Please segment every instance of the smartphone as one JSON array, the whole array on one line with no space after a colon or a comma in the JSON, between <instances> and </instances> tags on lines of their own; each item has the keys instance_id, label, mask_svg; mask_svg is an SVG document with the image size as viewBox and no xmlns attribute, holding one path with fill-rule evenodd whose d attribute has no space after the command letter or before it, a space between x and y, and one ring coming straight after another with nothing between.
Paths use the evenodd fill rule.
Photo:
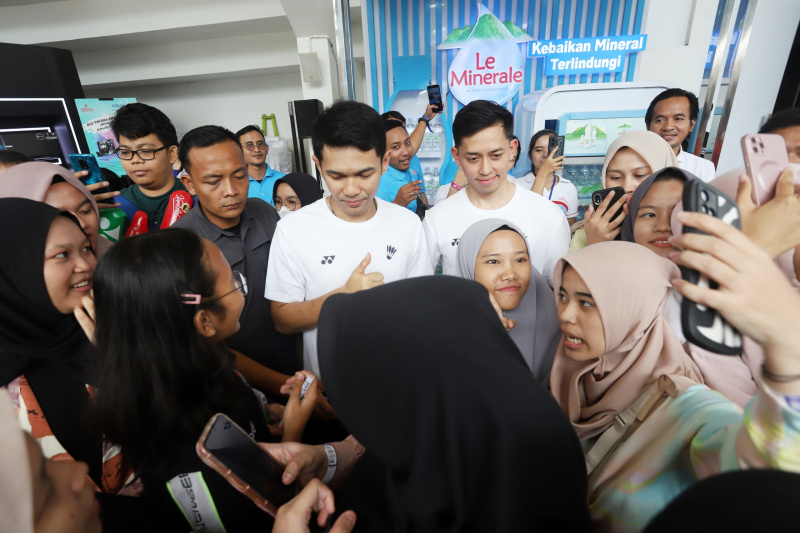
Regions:
<instances>
[{"instance_id":1,"label":"smartphone","mask_svg":"<svg viewBox=\"0 0 800 533\"><path fill-rule=\"evenodd\" d=\"M86 186L105 181L104 177L95 157L90 154L69 154L68 158L73 168L73 172L88 171L88 175L79 178L82 183ZM106 188L98 192L109 192L108 188Z\"/></svg>"},{"instance_id":2,"label":"smartphone","mask_svg":"<svg viewBox=\"0 0 800 533\"><path fill-rule=\"evenodd\" d=\"M221 475L234 487L249 498L261 509L275 517L279 506L288 501L295 495L295 486L285 486L281 480L284 468L276 462L241 428L224 414L218 413L211 418L204 429L196 446L196 451L201 460Z\"/></svg>"},{"instance_id":3,"label":"smartphone","mask_svg":"<svg viewBox=\"0 0 800 533\"><path fill-rule=\"evenodd\" d=\"M781 174L789 165L788 155L785 141L782 136L775 134L748 134L741 138L741 146L747 174L751 179L753 201L758 205L762 205L775 196L777 182Z\"/></svg>"},{"instance_id":4,"label":"smartphone","mask_svg":"<svg viewBox=\"0 0 800 533\"><path fill-rule=\"evenodd\" d=\"M443 110L443 104L440 87L439 85L429 85L427 89L429 101L430 104L436 106L435 110L440 114Z\"/></svg>"},{"instance_id":5,"label":"smartphone","mask_svg":"<svg viewBox=\"0 0 800 533\"><path fill-rule=\"evenodd\" d=\"M614 191L614 195L608 208L609 209L623 197L626 191L621 187L617 187L613 187L596 191L592 195L592 204L596 213L600 205L605 199L611 191ZM612 216L611 221L615 220L623 212L623 208L621 205L616 213ZM553 140L553 137L549 138Z\"/></svg>"},{"instance_id":6,"label":"smartphone","mask_svg":"<svg viewBox=\"0 0 800 533\"><path fill-rule=\"evenodd\" d=\"M681 323L686 339L699 347L715 353L730 355L740 355L742 348L742 338L740 333L712 308L697 303L683 297L681 304ZM705 213L741 229L739 210L735 201L714 187L698 179L685 183L682 200L683 210ZM705 288L717 289L719 285L714 281L692 269L681 266L682 279ZM704 233L696 229L683 226L682 232Z\"/></svg>"},{"instance_id":7,"label":"smartphone","mask_svg":"<svg viewBox=\"0 0 800 533\"><path fill-rule=\"evenodd\" d=\"M315 377L312 375L307 375L302 385L299 398L302 400L310 387L315 380Z\"/></svg>"},{"instance_id":8,"label":"smartphone","mask_svg":"<svg viewBox=\"0 0 800 533\"><path fill-rule=\"evenodd\" d=\"M563 156L565 137L563 136L550 136L548 142L548 156L555 149L557 149L556 153L552 156L555 158L558 157Z\"/></svg>"}]
</instances>

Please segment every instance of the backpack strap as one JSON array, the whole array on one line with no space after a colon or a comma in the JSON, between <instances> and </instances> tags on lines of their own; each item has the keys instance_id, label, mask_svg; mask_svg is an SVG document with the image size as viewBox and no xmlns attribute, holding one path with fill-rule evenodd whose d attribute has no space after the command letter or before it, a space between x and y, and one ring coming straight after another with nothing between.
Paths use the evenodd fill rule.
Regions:
<instances>
[{"instance_id":1,"label":"backpack strap","mask_svg":"<svg viewBox=\"0 0 800 533\"><path fill-rule=\"evenodd\" d=\"M659 392L659 383L657 379L643 390L630 406L616 415L612 426L605 430L586 455L585 460L588 475L591 475L594 470L615 447L636 420L643 420L661 396Z\"/></svg>"}]
</instances>

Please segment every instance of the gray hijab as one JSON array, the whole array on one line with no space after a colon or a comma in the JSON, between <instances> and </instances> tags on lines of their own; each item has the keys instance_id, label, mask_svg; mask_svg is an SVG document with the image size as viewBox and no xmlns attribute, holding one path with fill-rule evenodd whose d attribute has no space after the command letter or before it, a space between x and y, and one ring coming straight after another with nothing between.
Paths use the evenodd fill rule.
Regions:
<instances>
[{"instance_id":1,"label":"gray hijab","mask_svg":"<svg viewBox=\"0 0 800 533\"><path fill-rule=\"evenodd\" d=\"M531 279L529 285L518 306L514 309L503 313L506 317L515 321L516 325L509 333L535 377L542 383L547 385L555 353L561 336L559 323L552 290L543 276L531 265ZM506 226L524 237L524 233L516 225L501 219L486 219L477 222L469 227L463 234L459 243L458 252L457 275L474 280L474 270L479 251L485 240L490 234L502 227Z\"/></svg>"},{"instance_id":2,"label":"gray hijab","mask_svg":"<svg viewBox=\"0 0 800 533\"><path fill-rule=\"evenodd\" d=\"M698 178L696 176L678 167L669 166L657 171L641 182L632 195L629 204L629 214L623 222L621 234L621 240L628 242L634 242L634 227L636 220L636 214L643 198L658 177L665 173L680 174L683 178L684 183Z\"/></svg>"}]
</instances>

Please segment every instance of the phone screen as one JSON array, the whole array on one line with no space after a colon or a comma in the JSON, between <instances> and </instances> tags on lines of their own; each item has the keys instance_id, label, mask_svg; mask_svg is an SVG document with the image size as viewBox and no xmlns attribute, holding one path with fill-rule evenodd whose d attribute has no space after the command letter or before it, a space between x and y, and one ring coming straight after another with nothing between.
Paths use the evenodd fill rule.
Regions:
<instances>
[{"instance_id":1,"label":"phone screen","mask_svg":"<svg viewBox=\"0 0 800 533\"><path fill-rule=\"evenodd\" d=\"M278 464L237 426L224 416L218 414L203 444L206 452L223 465L265 499L279 505L293 496L293 488L285 486L280 480L284 469Z\"/></svg>"},{"instance_id":2,"label":"phone screen","mask_svg":"<svg viewBox=\"0 0 800 533\"><path fill-rule=\"evenodd\" d=\"M427 90L429 99L429 103L436 106L437 112L441 112L443 109L440 86L438 85L432 85L427 87Z\"/></svg>"}]
</instances>

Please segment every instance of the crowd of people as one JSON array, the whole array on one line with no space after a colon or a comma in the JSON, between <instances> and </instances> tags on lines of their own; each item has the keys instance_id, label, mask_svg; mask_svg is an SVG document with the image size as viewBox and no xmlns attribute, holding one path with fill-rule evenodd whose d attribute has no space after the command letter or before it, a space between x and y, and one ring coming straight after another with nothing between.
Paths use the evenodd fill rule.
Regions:
<instances>
[{"instance_id":1,"label":"crowd of people","mask_svg":"<svg viewBox=\"0 0 800 533\"><path fill-rule=\"evenodd\" d=\"M527 141L531 170L516 179L510 173L521 151L509 110L478 99L454 116L452 156L459 169L429 204L417 151L436 110L430 105L411 134L397 111L381 115L365 104L341 100L325 110L313 124L313 162L326 187L305 173L282 174L265 163L269 145L256 125L237 131L206 124L179 136L166 114L139 102L119 108L111 123L126 176L84 186L85 173L0 151L0 246L9 251L0 258L0 476L0 532L179 531L453 531L645 531L704 530L722 522L779 532L799 519L793 496L800 495L800 257L800 189L800 109L778 112L759 129L783 137L791 164L780 176L772 198L755 200L743 168L717 177L713 164L682 149L699 113L695 95L671 88L654 99L645 116L647 130L625 133L610 144L601 173L602 188L622 187L622 199L610 193L579 222L577 187L561 175L565 158L548 141L556 132L543 129ZM278 466L291 494L272 517L200 457L195 448L207 422L218 412L239 425ZM741 356L716 353L687 339L682 300L713 309L744 336ZM710 215L680 209L684 188L700 179L737 200L742 230ZM111 211L137 230L113 243L100 230ZM194 206L174 216L175 191L184 191ZM693 269L714 283L690 283L680 269Z\"/></svg>"}]
</instances>

